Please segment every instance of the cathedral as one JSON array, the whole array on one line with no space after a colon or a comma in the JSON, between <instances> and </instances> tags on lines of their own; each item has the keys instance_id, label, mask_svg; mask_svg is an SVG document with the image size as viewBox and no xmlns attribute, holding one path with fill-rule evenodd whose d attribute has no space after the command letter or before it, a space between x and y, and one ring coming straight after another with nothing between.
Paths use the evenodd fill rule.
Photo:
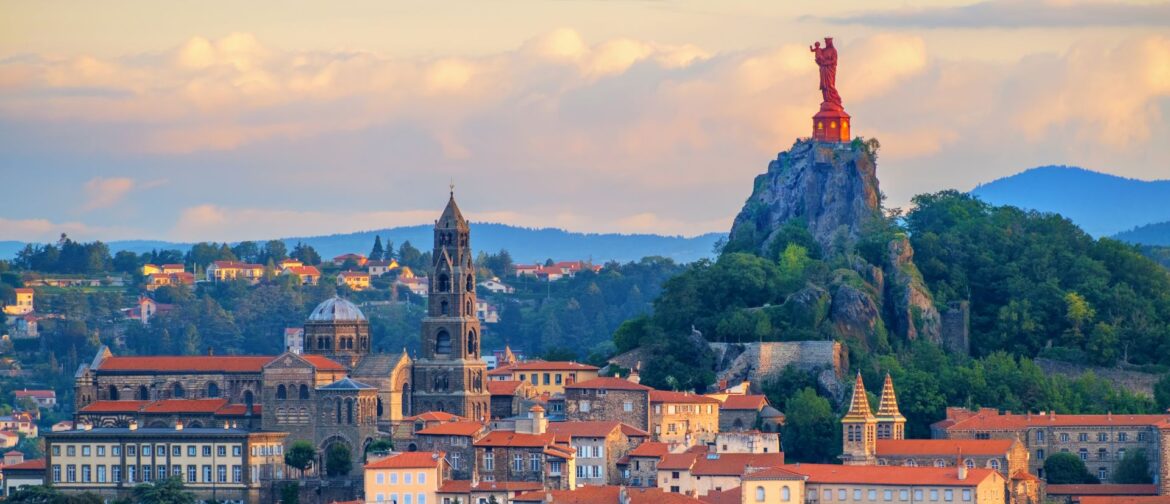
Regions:
<instances>
[{"instance_id":1,"label":"cathedral","mask_svg":"<svg viewBox=\"0 0 1170 504\"><path fill-rule=\"evenodd\" d=\"M322 453L333 444L344 444L358 459L372 441L389 433L393 425L417 412L442 411L486 422L490 415L490 396L486 387L486 364L481 355L479 322L475 314L475 272L470 244L470 229L452 194L435 226L427 315L421 324L421 353L416 361L405 354L373 353L368 319L354 303L338 297L325 300L311 312L304 324L303 348L290 348L276 356L116 356L104 346L90 363L80 365L75 375L75 409L78 421L97 426L124 426L136 421L146 427L169 427L184 420L191 427L243 422L247 426L290 433L286 441L311 440Z\"/></svg>"}]
</instances>

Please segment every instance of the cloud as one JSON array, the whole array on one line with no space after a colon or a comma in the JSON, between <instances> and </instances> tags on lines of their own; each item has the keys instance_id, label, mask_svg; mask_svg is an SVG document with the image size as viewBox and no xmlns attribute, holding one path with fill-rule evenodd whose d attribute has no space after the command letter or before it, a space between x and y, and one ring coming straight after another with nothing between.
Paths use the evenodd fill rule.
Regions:
<instances>
[{"instance_id":1,"label":"cloud","mask_svg":"<svg viewBox=\"0 0 1170 504\"><path fill-rule=\"evenodd\" d=\"M908 7L891 10L870 10L842 16L808 17L838 24L854 24L881 27L968 28L1081 27L1117 26L1122 27L1145 26L1170 27L1170 4L1063 0L991 0L964 5L943 7Z\"/></svg>"},{"instance_id":2,"label":"cloud","mask_svg":"<svg viewBox=\"0 0 1170 504\"><path fill-rule=\"evenodd\" d=\"M96 177L85 183L84 190L87 199L82 206L83 211L87 211L111 207L122 201L125 197L134 187L134 180L127 178L110 178Z\"/></svg>"}]
</instances>

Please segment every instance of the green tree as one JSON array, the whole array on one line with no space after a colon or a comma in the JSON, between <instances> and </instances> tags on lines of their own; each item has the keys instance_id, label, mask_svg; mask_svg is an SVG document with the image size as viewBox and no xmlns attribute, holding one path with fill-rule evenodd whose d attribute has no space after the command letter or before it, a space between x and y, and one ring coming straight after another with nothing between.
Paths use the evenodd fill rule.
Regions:
<instances>
[{"instance_id":1,"label":"green tree","mask_svg":"<svg viewBox=\"0 0 1170 504\"><path fill-rule=\"evenodd\" d=\"M142 504L196 504L196 499L194 494L186 490L180 477L170 477L161 480L157 480L151 483L145 483L135 486L132 492L135 502Z\"/></svg>"},{"instance_id":2,"label":"green tree","mask_svg":"<svg viewBox=\"0 0 1170 504\"><path fill-rule=\"evenodd\" d=\"M285 463L291 467L298 469L303 477L305 471L312 467L316 454L316 450L309 441L300 440L293 443L285 453Z\"/></svg>"},{"instance_id":3,"label":"green tree","mask_svg":"<svg viewBox=\"0 0 1170 504\"><path fill-rule=\"evenodd\" d=\"M394 446L392 440L388 438L381 438L370 443L365 450L365 456L367 457L372 453L378 454L379 453L387 453L393 450Z\"/></svg>"},{"instance_id":4,"label":"green tree","mask_svg":"<svg viewBox=\"0 0 1170 504\"><path fill-rule=\"evenodd\" d=\"M233 254L241 261L253 263L258 261L261 252L259 247L254 241L242 241L232 248Z\"/></svg>"},{"instance_id":5,"label":"green tree","mask_svg":"<svg viewBox=\"0 0 1170 504\"><path fill-rule=\"evenodd\" d=\"M1155 401L1158 407L1161 411L1165 411L1170 408L1170 372L1162 376L1155 384L1153 388Z\"/></svg>"},{"instance_id":6,"label":"green tree","mask_svg":"<svg viewBox=\"0 0 1170 504\"><path fill-rule=\"evenodd\" d=\"M839 423L828 400L819 396L813 388L804 388L787 401L787 413L783 436L784 450L787 460L792 461L816 463L832 463L840 453Z\"/></svg>"},{"instance_id":7,"label":"green tree","mask_svg":"<svg viewBox=\"0 0 1170 504\"><path fill-rule=\"evenodd\" d=\"M1051 454L1045 461L1044 466L1047 484L1093 484L1100 483L1098 479L1089 473L1083 461L1076 455L1066 452Z\"/></svg>"},{"instance_id":8,"label":"green tree","mask_svg":"<svg viewBox=\"0 0 1170 504\"><path fill-rule=\"evenodd\" d=\"M291 254L291 258L298 260L307 265L317 265L321 263L321 257L312 246L299 242L298 241Z\"/></svg>"},{"instance_id":9,"label":"green tree","mask_svg":"<svg viewBox=\"0 0 1170 504\"><path fill-rule=\"evenodd\" d=\"M59 491L52 487L40 485L30 485L18 489L6 498L5 502L11 504L58 504L62 502L63 496Z\"/></svg>"},{"instance_id":10,"label":"green tree","mask_svg":"<svg viewBox=\"0 0 1170 504\"><path fill-rule=\"evenodd\" d=\"M1113 482L1120 484L1149 484L1153 483L1150 464L1149 460L1144 449L1129 450L1118 464L1114 473Z\"/></svg>"},{"instance_id":11,"label":"green tree","mask_svg":"<svg viewBox=\"0 0 1170 504\"><path fill-rule=\"evenodd\" d=\"M399 249L397 257L400 265L409 267L416 270L420 270L426 267L422 260L422 253L411 244L409 240L405 240L402 244Z\"/></svg>"},{"instance_id":12,"label":"green tree","mask_svg":"<svg viewBox=\"0 0 1170 504\"><path fill-rule=\"evenodd\" d=\"M1088 303L1084 297L1076 292L1070 292L1065 295L1064 300L1066 304L1066 319L1070 327L1066 332L1066 343L1072 346L1079 346L1083 340L1083 328L1089 321L1095 317L1095 311L1092 306Z\"/></svg>"},{"instance_id":13,"label":"green tree","mask_svg":"<svg viewBox=\"0 0 1170 504\"><path fill-rule=\"evenodd\" d=\"M327 476L335 477L348 475L352 469L352 454L350 449L345 445L339 443L335 443L328 448L326 455L326 459L325 463Z\"/></svg>"},{"instance_id":14,"label":"green tree","mask_svg":"<svg viewBox=\"0 0 1170 504\"><path fill-rule=\"evenodd\" d=\"M258 258L258 261L263 262L272 261L277 262L287 258L287 249L285 243L280 240L269 240L264 245Z\"/></svg>"},{"instance_id":15,"label":"green tree","mask_svg":"<svg viewBox=\"0 0 1170 504\"><path fill-rule=\"evenodd\" d=\"M372 248L368 258L370 260L384 260L385 252L380 236L375 235L375 240Z\"/></svg>"}]
</instances>

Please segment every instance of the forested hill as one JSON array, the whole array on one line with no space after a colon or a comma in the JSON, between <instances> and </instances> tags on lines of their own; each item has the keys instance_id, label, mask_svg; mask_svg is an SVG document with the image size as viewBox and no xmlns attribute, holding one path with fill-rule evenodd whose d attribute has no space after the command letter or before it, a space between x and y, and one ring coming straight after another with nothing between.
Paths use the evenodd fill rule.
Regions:
<instances>
[{"instance_id":1,"label":"forested hill","mask_svg":"<svg viewBox=\"0 0 1170 504\"><path fill-rule=\"evenodd\" d=\"M1170 221L1144 225L1116 234L1115 238L1124 242L1166 247L1170 245Z\"/></svg>"},{"instance_id":2,"label":"forested hill","mask_svg":"<svg viewBox=\"0 0 1170 504\"><path fill-rule=\"evenodd\" d=\"M708 233L693 237L671 236L644 234L606 234L580 233L551 228L535 229L492 223L473 223L473 249L490 252L507 249L515 260L520 263L542 261L549 258L569 260L573 259L592 260L598 264L613 260L627 262L651 256L665 257L681 263L694 261L711 255L715 242L725 235L721 233ZM299 241L311 245L324 259L347 253L368 253L375 234L398 245L408 240L419 249L427 250L432 239L432 227L428 225L416 225L335 235L282 238L290 251ZM139 254L153 250L171 249L188 250L193 244L145 240L109 241L110 251L128 250ZM22 241L0 241L0 258L11 258L26 245Z\"/></svg>"},{"instance_id":3,"label":"forested hill","mask_svg":"<svg viewBox=\"0 0 1170 504\"><path fill-rule=\"evenodd\" d=\"M970 193L989 203L1056 213L1070 219L1085 231L1094 236L1109 236L1138 226L1170 220L1170 180L1147 181L1121 177L1075 167L1061 166L1039 167L977 186Z\"/></svg>"}]
</instances>

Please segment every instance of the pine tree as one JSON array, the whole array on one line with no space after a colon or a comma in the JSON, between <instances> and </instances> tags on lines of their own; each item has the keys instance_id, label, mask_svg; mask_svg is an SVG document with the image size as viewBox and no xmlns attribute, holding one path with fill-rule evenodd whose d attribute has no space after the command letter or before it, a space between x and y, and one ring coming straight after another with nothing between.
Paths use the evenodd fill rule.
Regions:
<instances>
[{"instance_id":1,"label":"pine tree","mask_svg":"<svg viewBox=\"0 0 1170 504\"><path fill-rule=\"evenodd\" d=\"M369 255L369 260L384 260L385 253L380 236L376 235L374 244L372 249Z\"/></svg>"}]
</instances>

